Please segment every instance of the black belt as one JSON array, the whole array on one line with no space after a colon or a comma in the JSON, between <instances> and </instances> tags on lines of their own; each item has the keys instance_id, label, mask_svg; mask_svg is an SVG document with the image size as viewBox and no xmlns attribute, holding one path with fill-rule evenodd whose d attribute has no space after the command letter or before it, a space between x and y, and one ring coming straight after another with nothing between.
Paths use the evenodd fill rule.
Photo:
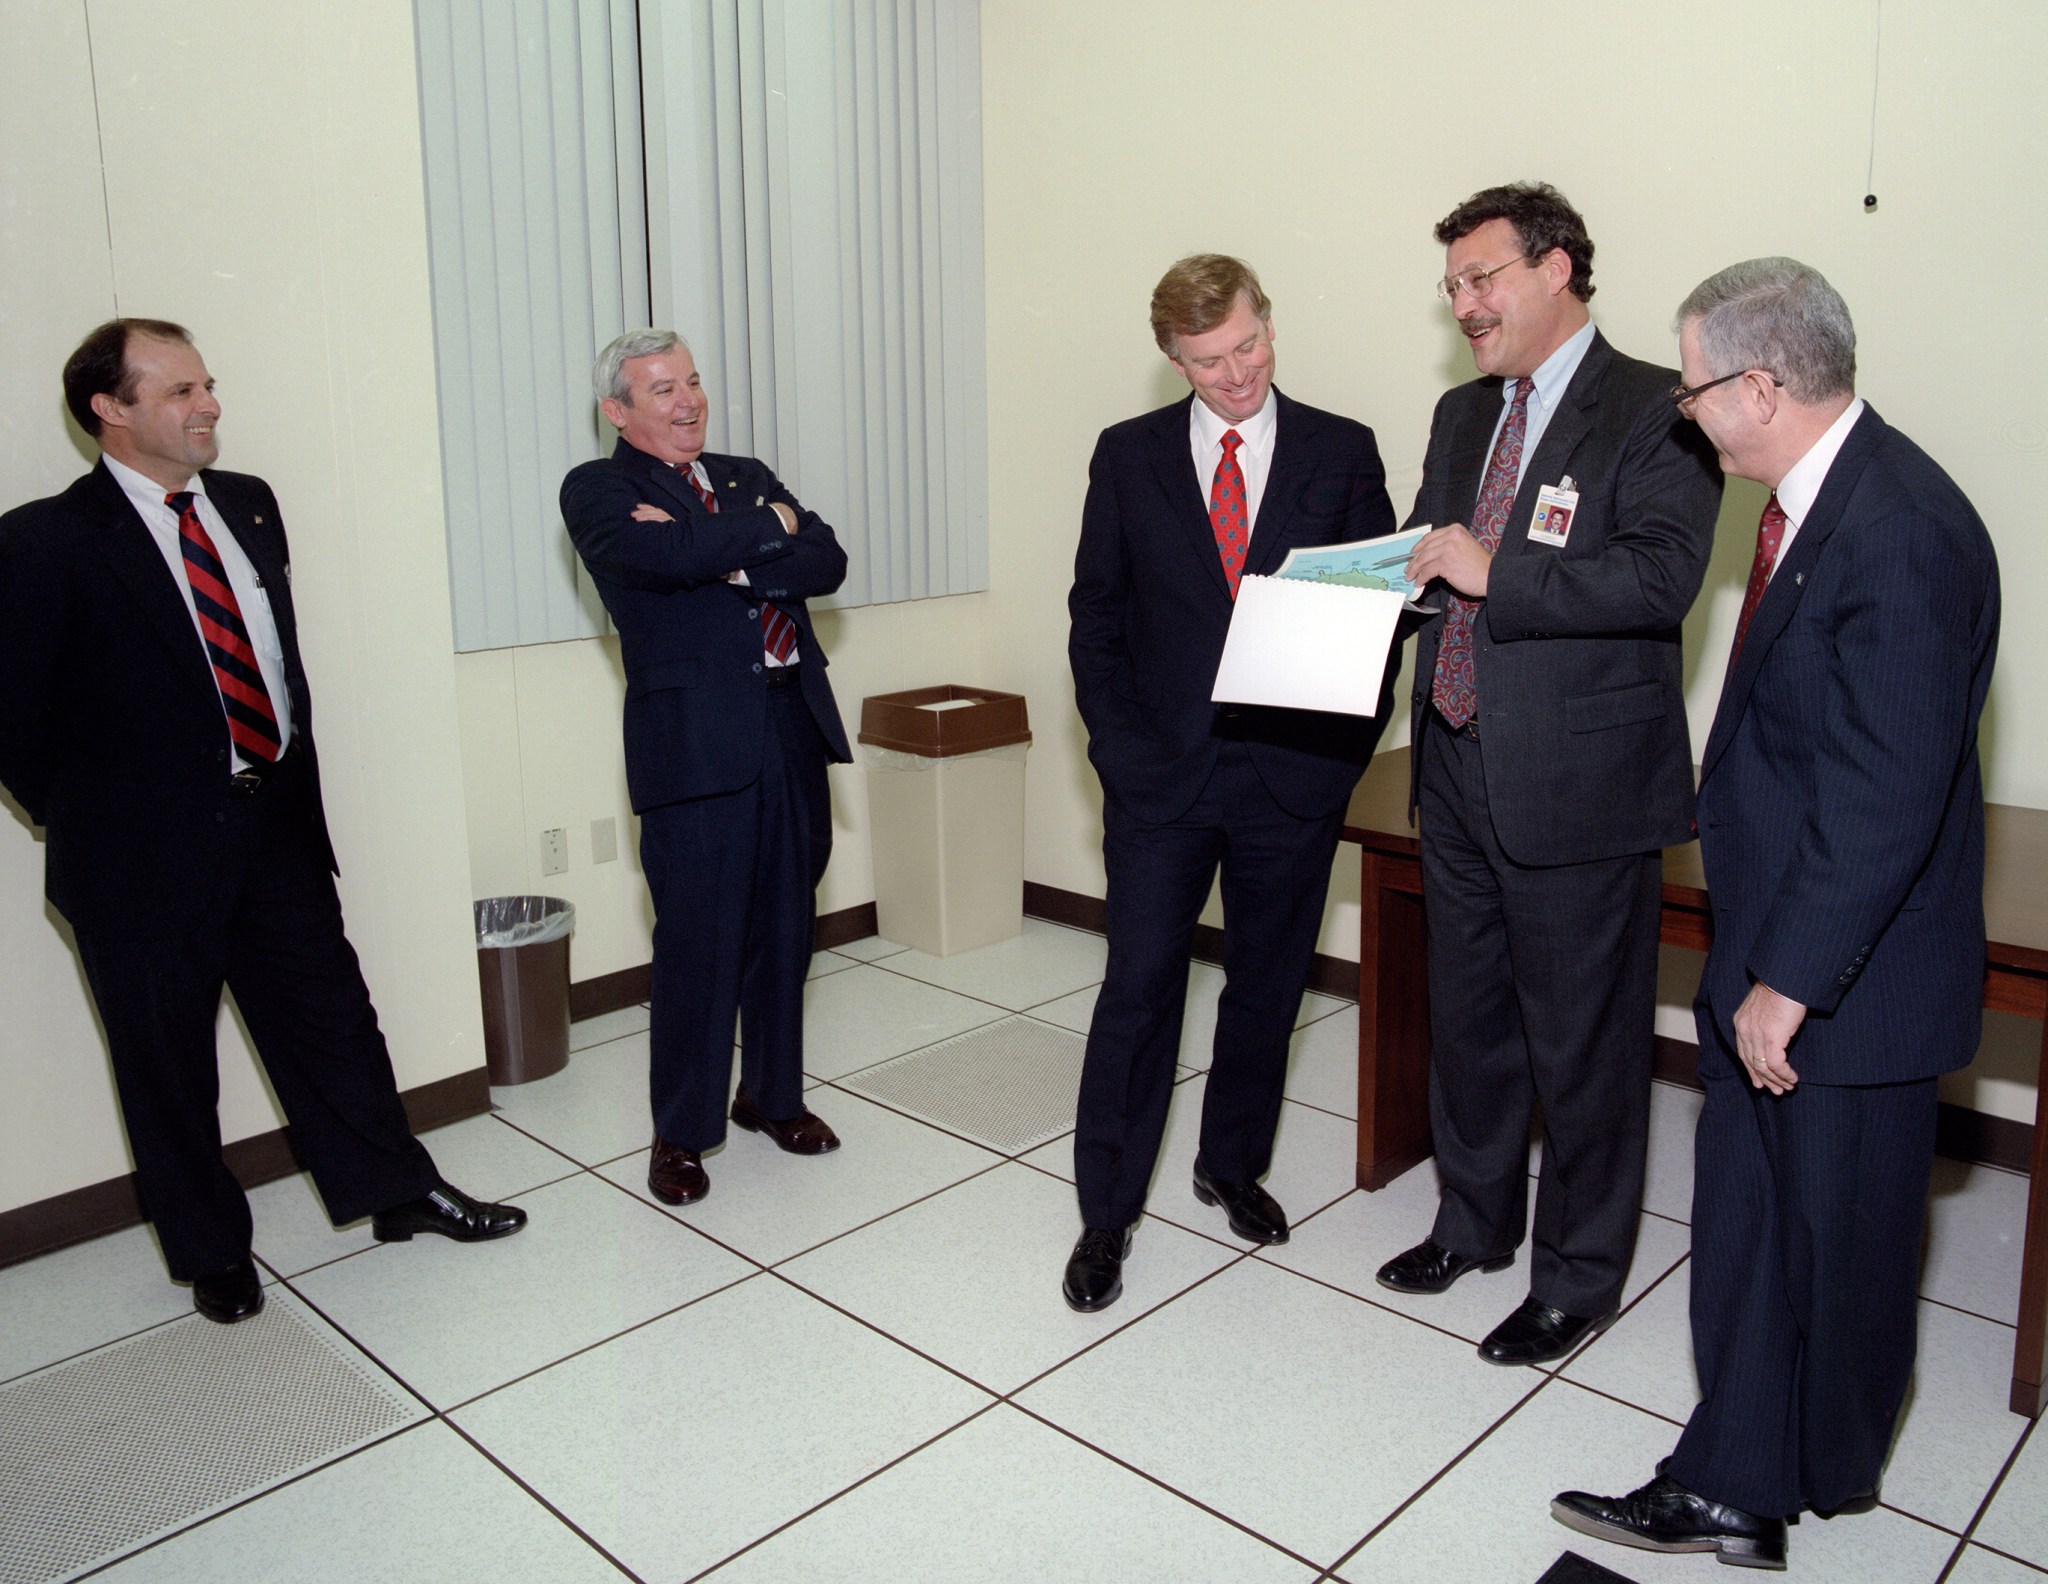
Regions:
<instances>
[{"instance_id":1,"label":"black belt","mask_svg":"<svg viewBox=\"0 0 2048 1584\"><path fill-rule=\"evenodd\" d=\"M781 666L766 666L766 682L768 687L773 688L794 686L800 683L800 668L800 663Z\"/></svg>"},{"instance_id":2,"label":"black belt","mask_svg":"<svg viewBox=\"0 0 2048 1584\"><path fill-rule=\"evenodd\" d=\"M232 791L240 795L249 796L258 791L266 781L274 775L283 761L279 760L267 763L252 762L229 776L229 785Z\"/></svg>"}]
</instances>

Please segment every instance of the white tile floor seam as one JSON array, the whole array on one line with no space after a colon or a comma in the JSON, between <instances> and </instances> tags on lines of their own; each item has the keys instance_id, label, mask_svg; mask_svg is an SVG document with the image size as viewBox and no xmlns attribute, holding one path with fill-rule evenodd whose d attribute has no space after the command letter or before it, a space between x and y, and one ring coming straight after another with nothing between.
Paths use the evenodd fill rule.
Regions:
<instances>
[{"instance_id":1,"label":"white tile floor seam","mask_svg":"<svg viewBox=\"0 0 2048 1584\"><path fill-rule=\"evenodd\" d=\"M712 1196L692 1207L661 1207L645 1192L647 1008L585 1021L563 1074L493 1093L500 1110L425 1137L455 1182L532 1208L529 1230L497 1245L375 1244L365 1223L332 1229L303 1178L256 1191L258 1251L279 1304L303 1309L419 1403L420 1421L97 1568L115 1584L159 1584L196 1576L286 1576L316 1584L377 1577L488 1576L497 1584L618 1579L754 1584L794 1577L902 1581L1076 1576L1347 1584L1478 1579L1524 1584L1571 1548L1642 1584L1697 1578L1700 1561L1605 1548L1556 1526L1546 1504L1558 1485L1628 1489L1669 1449L1693 1398L1686 1311L1694 1091L1657 1084L1638 1251L1615 1326L1552 1370L1495 1370L1472 1347L1527 1291L1528 1257L1427 1300L1378 1289L1376 1265L1427 1231L1437 1187L1427 1166L1370 1195L1355 1188L1356 1006L1331 996L1303 996L1269 1186L1294 1219L1288 1245L1250 1248L1188 1191L1221 972L1195 963L1167 1134L1119 1304L1095 1317L1067 1311L1056 1288L1075 1230L1071 1128L1021 1152L990 1147L860 1091L848 1079L1008 1019L1084 1034L1100 974L1100 937L1036 922L1018 941L941 960L872 940L837 947L809 980L808 1102L843 1134L843 1151L804 1161L738 1131L706 1158ZM1817 1584L2021 1584L2048 1579L2048 1439L2005 1411L2024 1178L1941 1162L1930 1212L1920 1366L1876 1513L1793 1530L1794 1569ZM0 1273L0 1384L108 1343L192 1321L144 1228Z\"/></svg>"}]
</instances>

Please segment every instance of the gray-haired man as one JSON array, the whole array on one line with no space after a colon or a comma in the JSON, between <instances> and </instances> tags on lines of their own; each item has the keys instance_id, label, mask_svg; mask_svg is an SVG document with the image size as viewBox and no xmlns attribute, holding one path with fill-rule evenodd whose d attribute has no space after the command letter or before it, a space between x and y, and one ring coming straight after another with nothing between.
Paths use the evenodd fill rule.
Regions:
<instances>
[{"instance_id":1,"label":"gray-haired man","mask_svg":"<svg viewBox=\"0 0 2048 1584\"><path fill-rule=\"evenodd\" d=\"M724 1141L735 1015L741 1024L741 1083L729 1119L796 1154L823 1154L839 1141L802 1101L802 995L812 945L814 893L831 853L827 763L851 757L804 600L836 590L848 563L831 529L757 460L704 452L709 404L689 350L672 331L642 330L619 337L597 358L592 381L604 414L620 435L613 455L572 469L559 495L569 533L619 631L627 684L623 739L631 802L641 821L641 855L655 910L651 1045L651 1192L668 1204L691 1203L709 1191L700 1155Z\"/></svg>"}]
</instances>

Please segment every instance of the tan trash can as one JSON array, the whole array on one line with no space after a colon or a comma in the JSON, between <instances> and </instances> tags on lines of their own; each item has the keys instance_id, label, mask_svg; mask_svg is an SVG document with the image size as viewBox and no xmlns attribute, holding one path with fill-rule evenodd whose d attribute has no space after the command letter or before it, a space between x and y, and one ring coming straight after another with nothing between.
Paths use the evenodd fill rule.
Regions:
<instances>
[{"instance_id":1,"label":"tan trash can","mask_svg":"<svg viewBox=\"0 0 2048 1584\"><path fill-rule=\"evenodd\" d=\"M943 957L1021 934L1025 759L1031 739L1024 696L951 684L867 697L863 702L859 739L868 778L870 832L879 932L886 939Z\"/></svg>"}]
</instances>

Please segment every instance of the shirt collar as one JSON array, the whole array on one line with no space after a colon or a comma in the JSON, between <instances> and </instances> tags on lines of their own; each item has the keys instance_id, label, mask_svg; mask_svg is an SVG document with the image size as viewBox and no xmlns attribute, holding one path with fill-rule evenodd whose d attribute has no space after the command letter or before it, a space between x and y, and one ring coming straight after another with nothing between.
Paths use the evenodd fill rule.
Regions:
<instances>
[{"instance_id":1,"label":"shirt collar","mask_svg":"<svg viewBox=\"0 0 2048 1584\"><path fill-rule=\"evenodd\" d=\"M1205 448L1220 447L1223 434L1232 428L1236 429L1245 448L1263 456L1268 453L1272 445L1277 423L1277 393L1269 388L1266 400L1259 411L1242 421L1234 423L1224 420L1197 397L1192 400L1194 434Z\"/></svg>"},{"instance_id":2,"label":"shirt collar","mask_svg":"<svg viewBox=\"0 0 2048 1584\"><path fill-rule=\"evenodd\" d=\"M1553 409L1569 384L1592 341L1596 329L1589 318L1583 326L1556 349L1538 368L1531 377L1534 399L1547 413ZM1503 402L1511 400L1513 381L1503 381Z\"/></svg>"},{"instance_id":3,"label":"shirt collar","mask_svg":"<svg viewBox=\"0 0 2048 1584\"><path fill-rule=\"evenodd\" d=\"M1854 399L1815 443L1782 477L1775 492L1780 508L1795 527L1802 523L1815 502L1833 462L1865 408L1865 402L1859 397Z\"/></svg>"},{"instance_id":4,"label":"shirt collar","mask_svg":"<svg viewBox=\"0 0 2048 1584\"><path fill-rule=\"evenodd\" d=\"M167 490L157 481L122 463L103 451L101 459L115 481L138 507L160 509L166 507L166 495L177 492ZM206 492L202 476L195 472L182 489L198 496L204 496Z\"/></svg>"}]
</instances>

